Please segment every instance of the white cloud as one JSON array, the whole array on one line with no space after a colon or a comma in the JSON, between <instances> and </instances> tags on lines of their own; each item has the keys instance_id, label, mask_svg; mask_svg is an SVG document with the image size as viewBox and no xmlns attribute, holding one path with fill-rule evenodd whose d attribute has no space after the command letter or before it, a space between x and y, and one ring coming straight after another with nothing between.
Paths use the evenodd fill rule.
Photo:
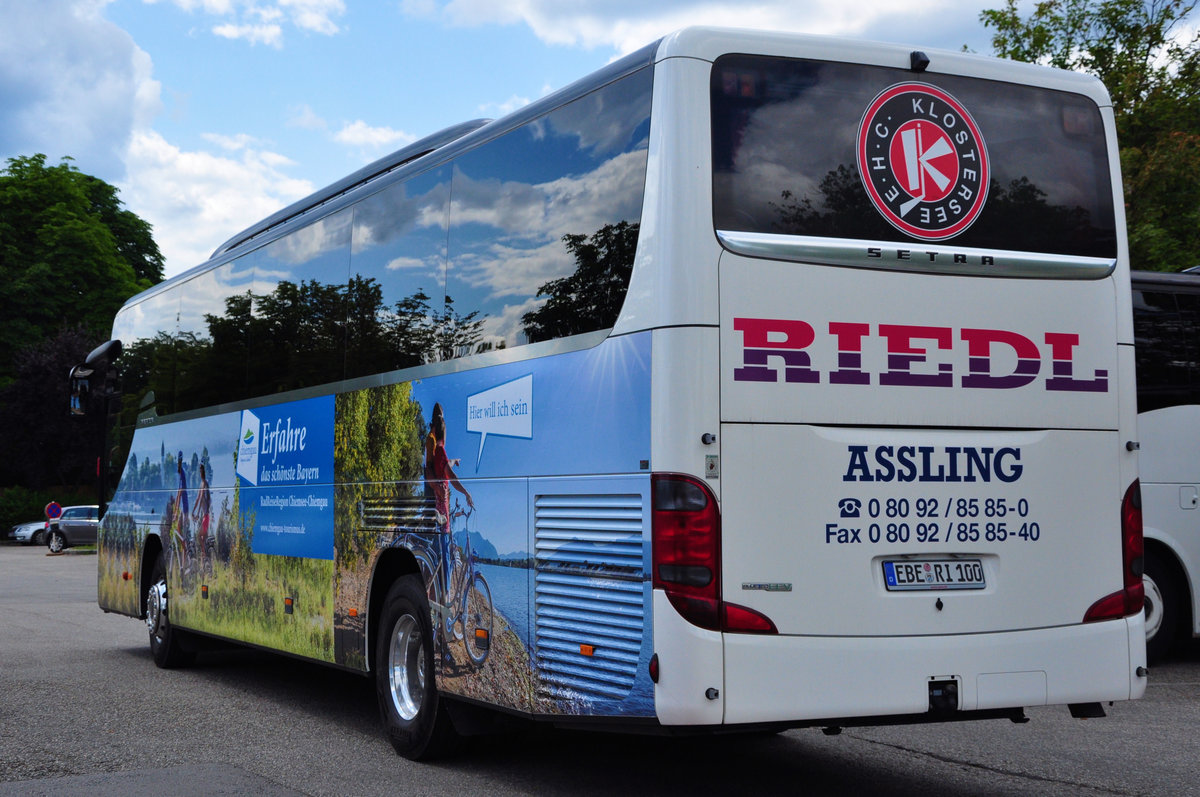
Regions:
<instances>
[{"instance_id":1,"label":"white cloud","mask_svg":"<svg viewBox=\"0 0 1200 797\"><path fill-rule=\"evenodd\" d=\"M245 228L249 221L260 219L314 191L309 182L290 177L283 169L292 163L281 155L247 144L238 150L238 157L223 157L201 152L189 152L172 145L156 132L143 129L135 133L127 154L128 177L119 185L124 200L130 209L153 224L155 237L166 259L168 275L181 272L206 260L220 243Z\"/></svg>"},{"instance_id":2,"label":"white cloud","mask_svg":"<svg viewBox=\"0 0 1200 797\"><path fill-rule=\"evenodd\" d=\"M52 163L70 154L80 170L115 184L126 207L154 225L154 237L166 259L167 274L178 273L205 260L218 244L251 222L312 191L310 183L291 178L286 171L291 162L250 136L209 134L203 137L229 155L187 152L169 143L150 127L161 109L161 85L154 79L151 59L122 29L100 17L103 1L48 0L39 4L7 3L0 35L0 147L0 158L44 152ZM204 7L220 11L223 5L209 0Z\"/></svg>"},{"instance_id":3,"label":"white cloud","mask_svg":"<svg viewBox=\"0 0 1200 797\"><path fill-rule=\"evenodd\" d=\"M244 150L255 144L257 140L253 137L246 134L241 134L230 136L212 133L202 133L201 137L225 150L234 151Z\"/></svg>"},{"instance_id":4,"label":"white cloud","mask_svg":"<svg viewBox=\"0 0 1200 797\"><path fill-rule=\"evenodd\" d=\"M633 151L608 159L591 172L535 185L517 182L478 181L457 173L450 213L456 226L480 225L494 230L475 244L459 241L465 248L456 255L460 278L474 286L486 286L491 296L522 296L530 285L538 285L561 274L565 253L560 239L564 234L596 230L613 219L634 217L639 209L622 205L638 195L637 182L644 177L645 152Z\"/></svg>"},{"instance_id":5,"label":"white cloud","mask_svg":"<svg viewBox=\"0 0 1200 797\"><path fill-rule=\"evenodd\" d=\"M345 0L277 0L273 3L262 3L257 0L168 0L175 6L188 13L198 13L227 19L211 27L212 32L220 37L276 47L283 47L284 22L301 31L330 36L338 33L342 30L335 20L345 14ZM159 0L143 0L152 4Z\"/></svg>"},{"instance_id":6,"label":"white cloud","mask_svg":"<svg viewBox=\"0 0 1200 797\"><path fill-rule=\"evenodd\" d=\"M345 12L345 6L342 0L280 0L280 9L286 9L293 23L302 30L306 30L327 35L332 35L338 33L340 29L332 18L341 15Z\"/></svg>"},{"instance_id":7,"label":"white cloud","mask_svg":"<svg viewBox=\"0 0 1200 797\"><path fill-rule=\"evenodd\" d=\"M343 252L349 248L351 228L351 212L343 211L309 224L290 234L267 245L265 251L270 259L293 266L312 263L324 256Z\"/></svg>"},{"instance_id":8,"label":"white cloud","mask_svg":"<svg viewBox=\"0 0 1200 797\"><path fill-rule=\"evenodd\" d=\"M386 265L386 269L390 271L397 270L428 270L431 266L426 261L418 258L408 257L397 257L389 261Z\"/></svg>"},{"instance_id":9,"label":"white cloud","mask_svg":"<svg viewBox=\"0 0 1200 797\"><path fill-rule=\"evenodd\" d=\"M212 27L212 32L219 37L235 40L244 40L252 44L264 44L278 48L282 46L282 29L279 25L269 24L245 25L223 24Z\"/></svg>"},{"instance_id":10,"label":"white cloud","mask_svg":"<svg viewBox=\"0 0 1200 797\"><path fill-rule=\"evenodd\" d=\"M547 297L537 298L530 297L518 304L506 304L500 312L486 316L481 331L481 343L490 343L494 346L523 339L523 318L526 314L540 309L547 301Z\"/></svg>"},{"instance_id":11,"label":"white cloud","mask_svg":"<svg viewBox=\"0 0 1200 797\"><path fill-rule=\"evenodd\" d=\"M402 12L414 17L439 18L452 25L463 26L526 24L540 40L549 44L590 48L609 47L621 53L632 51L676 29L692 25L702 25L799 31L815 34L878 35L882 25L918 16L927 28L951 11L963 12L962 0L925 0L918 15L913 13L913 0L862 0L852 3L841 0L813 0L801 3L790 0L751 0L739 3L668 0L652 3L629 0L580 0L568 4L557 0L511 0L503 3L487 0L408 0L400 4ZM950 41L943 45L955 49L963 42Z\"/></svg>"},{"instance_id":12,"label":"white cloud","mask_svg":"<svg viewBox=\"0 0 1200 797\"><path fill-rule=\"evenodd\" d=\"M291 109L291 116L286 123L290 127L311 130L325 130L328 126L326 121L321 117L307 104L302 104Z\"/></svg>"},{"instance_id":13,"label":"white cloud","mask_svg":"<svg viewBox=\"0 0 1200 797\"><path fill-rule=\"evenodd\" d=\"M100 16L104 3L99 0L48 0L37 3L5 3L0 39L0 158L44 152L51 163L70 155L81 170L109 180L121 177L123 155L133 126L158 112L159 86L150 79L150 58L136 46L129 34Z\"/></svg>"},{"instance_id":14,"label":"white cloud","mask_svg":"<svg viewBox=\"0 0 1200 797\"><path fill-rule=\"evenodd\" d=\"M340 143L356 147L365 152L396 149L398 145L408 144L416 140L416 136L403 131L387 127L374 127L361 120L344 124L341 130L334 134L334 139Z\"/></svg>"},{"instance_id":15,"label":"white cloud","mask_svg":"<svg viewBox=\"0 0 1200 797\"><path fill-rule=\"evenodd\" d=\"M438 11L437 0L401 0L400 5L401 10L405 15L417 18L432 18L436 16Z\"/></svg>"},{"instance_id":16,"label":"white cloud","mask_svg":"<svg viewBox=\"0 0 1200 797\"><path fill-rule=\"evenodd\" d=\"M531 102L530 98L513 95L507 100L501 103L486 103L478 107L480 112L489 116L498 118L506 115L523 107Z\"/></svg>"}]
</instances>

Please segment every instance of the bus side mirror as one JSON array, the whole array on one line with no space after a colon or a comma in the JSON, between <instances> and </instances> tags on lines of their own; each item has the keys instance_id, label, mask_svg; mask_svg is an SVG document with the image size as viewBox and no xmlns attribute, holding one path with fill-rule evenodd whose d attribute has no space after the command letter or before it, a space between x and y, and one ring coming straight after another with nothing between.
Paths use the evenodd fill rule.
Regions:
<instances>
[{"instance_id":1,"label":"bus side mirror","mask_svg":"<svg viewBox=\"0 0 1200 797\"><path fill-rule=\"evenodd\" d=\"M98 346L89 353L84 362L73 367L69 373L70 391L69 413L74 416L82 416L87 414L90 406L89 399L93 388L99 388L102 396L108 397L113 395L116 374L112 362L122 353L122 343L114 338ZM98 371L101 377L94 380Z\"/></svg>"},{"instance_id":2,"label":"bus side mirror","mask_svg":"<svg viewBox=\"0 0 1200 797\"><path fill-rule=\"evenodd\" d=\"M110 363L118 357L123 349L120 340L114 339L101 344L91 351L85 360L84 365L94 369L102 362L106 362Z\"/></svg>"},{"instance_id":3,"label":"bus side mirror","mask_svg":"<svg viewBox=\"0 0 1200 797\"><path fill-rule=\"evenodd\" d=\"M79 364L72 368L69 375L70 389L70 400L69 413L74 416L81 416L86 414L90 392L90 378L94 374L94 370L85 364Z\"/></svg>"}]
</instances>

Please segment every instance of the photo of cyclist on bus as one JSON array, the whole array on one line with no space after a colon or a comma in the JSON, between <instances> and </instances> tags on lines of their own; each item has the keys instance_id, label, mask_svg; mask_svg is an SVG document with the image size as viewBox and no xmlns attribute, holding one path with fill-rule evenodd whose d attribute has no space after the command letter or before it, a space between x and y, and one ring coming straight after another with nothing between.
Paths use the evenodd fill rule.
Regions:
<instances>
[{"instance_id":1,"label":"photo of cyclist on bus","mask_svg":"<svg viewBox=\"0 0 1200 797\"><path fill-rule=\"evenodd\" d=\"M426 457L425 472L427 493L432 493L436 513L439 544L443 558L447 565L442 572L443 586L449 589L449 578L451 542L450 486L464 495L470 509L474 509L473 500L469 492L458 479L452 466L460 461L450 459L445 451L446 428L444 415L439 402L434 407L428 436L426 440Z\"/></svg>"}]
</instances>

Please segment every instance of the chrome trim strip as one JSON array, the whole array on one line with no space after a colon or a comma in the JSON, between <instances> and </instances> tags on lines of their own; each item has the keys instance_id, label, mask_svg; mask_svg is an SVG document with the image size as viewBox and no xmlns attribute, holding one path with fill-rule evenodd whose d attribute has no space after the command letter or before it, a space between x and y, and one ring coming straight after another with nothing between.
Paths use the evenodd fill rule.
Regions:
<instances>
[{"instance_id":1,"label":"chrome trim strip","mask_svg":"<svg viewBox=\"0 0 1200 797\"><path fill-rule=\"evenodd\" d=\"M734 253L748 256L817 264L923 273L998 277L1089 280L1105 278L1115 270L1116 259L959 247L943 244L815 237L717 230L716 234L723 247Z\"/></svg>"}]
</instances>

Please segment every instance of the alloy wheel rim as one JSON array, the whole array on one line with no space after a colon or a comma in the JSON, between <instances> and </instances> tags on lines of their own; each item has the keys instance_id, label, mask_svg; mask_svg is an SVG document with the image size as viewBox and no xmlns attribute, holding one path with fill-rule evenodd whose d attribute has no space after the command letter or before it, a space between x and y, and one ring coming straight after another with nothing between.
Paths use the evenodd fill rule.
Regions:
<instances>
[{"instance_id":1,"label":"alloy wheel rim","mask_svg":"<svg viewBox=\"0 0 1200 797\"><path fill-rule=\"evenodd\" d=\"M1145 609L1145 626L1147 639L1153 638L1158 632L1162 623L1162 616L1163 596L1153 579L1147 576L1143 576L1145 599L1144 605Z\"/></svg>"},{"instance_id":2,"label":"alloy wheel rim","mask_svg":"<svg viewBox=\"0 0 1200 797\"><path fill-rule=\"evenodd\" d=\"M149 630L156 640L161 640L162 634L164 628L167 608L166 582L161 580L151 586L147 595L147 602L146 623Z\"/></svg>"},{"instance_id":3,"label":"alloy wheel rim","mask_svg":"<svg viewBox=\"0 0 1200 797\"><path fill-rule=\"evenodd\" d=\"M395 625L391 638L389 654L389 687L394 708L401 718L407 721L413 720L419 713L426 685L425 651L420 627L415 618L406 613Z\"/></svg>"}]
</instances>

